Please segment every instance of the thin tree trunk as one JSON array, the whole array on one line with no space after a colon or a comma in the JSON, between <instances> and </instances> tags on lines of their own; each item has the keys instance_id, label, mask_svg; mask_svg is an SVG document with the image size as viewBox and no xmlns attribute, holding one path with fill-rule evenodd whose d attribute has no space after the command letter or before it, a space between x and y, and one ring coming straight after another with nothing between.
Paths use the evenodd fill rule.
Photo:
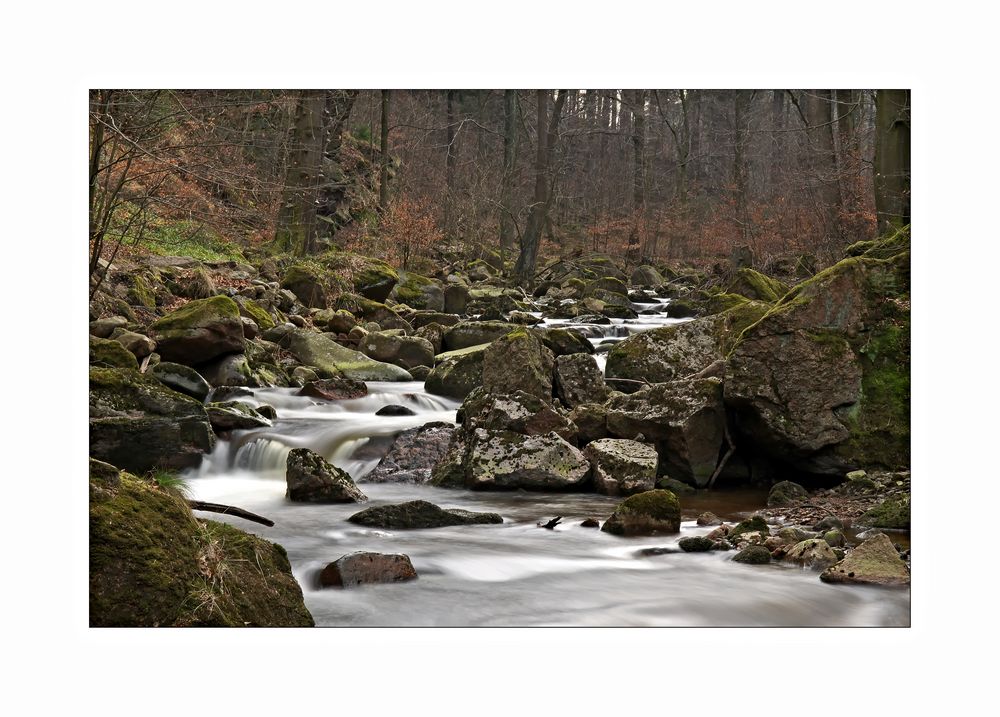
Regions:
<instances>
[{"instance_id":1,"label":"thin tree trunk","mask_svg":"<svg viewBox=\"0 0 1000 717\"><path fill-rule=\"evenodd\" d=\"M878 90L875 97L876 113L876 136L874 175L875 202L879 231L883 233L910 223L910 90Z\"/></svg>"},{"instance_id":2,"label":"thin tree trunk","mask_svg":"<svg viewBox=\"0 0 1000 717\"><path fill-rule=\"evenodd\" d=\"M379 192L379 206L383 211L387 208L388 200L389 156L388 140L389 132L390 102L390 90L381 90L381 135L380 139L381 161Z\"/></svg>"},{"instance_id":3,"label":"thin tree trunk","mask_svg":"<svg viewBox=\"0 0 1000 717\"><path fill-rule=\"evenodd\" d=\"M279 209L275 239L277 244L301 256L314 252L317 233L317 203L321 178L321 163L324 147L323 118L325 99L323 91L300 91L291 128L288 163L281 205Z\"/></svg>"},{"instance_id":4,"label":"thin tree trunk","mask_svg":"<svg viewBox=\"0 0 1000 717\"><path fill-rule=\"evenodd\" d=\"M512 193L517 147L516 107L517 99L515 90L505 90L504 97L504 163L501 190L500 239L501 256L504 260L513 253L515 242L515 233L514 216L512 204Z\"/></svg>"},{"instance_id":5,"label":"thin tree trunk","mask_svg":"<svg viewBox=\"0 0 1000 717\"><path fill-rule=\"evenodd\" d=\"M446 164L446 189L445 212L445 224L446 232L449 236L453 235L455 219L454 214L454 203L456 164L455 143L456 133L454 111L454 105L456 92L448 89L446 98L447 145Z\"/></svg>"}]
</instances>

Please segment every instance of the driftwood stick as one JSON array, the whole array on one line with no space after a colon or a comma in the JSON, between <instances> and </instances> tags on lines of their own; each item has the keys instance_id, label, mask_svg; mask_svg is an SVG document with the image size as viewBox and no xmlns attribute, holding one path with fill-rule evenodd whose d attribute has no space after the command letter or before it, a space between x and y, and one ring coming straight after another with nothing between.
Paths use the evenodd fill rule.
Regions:
<instances>
[{"instance_id":1,"label":"driftwood stick","mask_svg":"<svg viewBox=\"0 0 1000 717\"><path fill-rule=\"evenodd\" d=\"M188 504L192 510L196 510L231 515L238 517L270 527L274 525L273 521L237 507L195 500L187 500Z\"/></svg>"},{"instance_id":2,"label":"driftwood stick","mask_svg":"<svg viewBox=\"0 0 1000 717\"><path fill-rule=\"evenodd\" d=\"M541 527L552 530L561 522L562 516L559 516L543 524L540 522L537 524Z\"/></svg>"}]
</instances>

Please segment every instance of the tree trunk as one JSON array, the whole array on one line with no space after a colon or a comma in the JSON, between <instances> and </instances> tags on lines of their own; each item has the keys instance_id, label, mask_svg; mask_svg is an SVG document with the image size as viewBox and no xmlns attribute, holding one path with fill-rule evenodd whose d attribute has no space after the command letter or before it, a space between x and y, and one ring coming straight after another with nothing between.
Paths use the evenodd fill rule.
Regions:
<instances>
[{"instance_id":1,"label":"tree trunk","mask_svg":"<svg viewBox=\"0 0 1000 717\"><path fill-rule=\"evenodd\" d=\"M448 90L446 96L447 149L446 158L446 187L445 210L445 226L446 234L451 238L454 233L454 201L456 166L455 140L456 134L454 107L456 96L456 90Z\"/></svg>"},{"instance_id":2,"label":"tree trunk","mask_svg":"<svg viewBox=\"0 0 1000 717\"><path fill-rule=\"evenodd\" d=\"M383 211L387 208L388 200L389 151L388 145L390 107L390 90L381 90L381 135L380 139L381 163L379 190L379 206Z\"/></svg>"},{"instance_id":3,"label":"tree trunk","mask_svg":"<svg viewBox=\"0 0 1000 717\"><path fill-rule=\"evenodd\" d=\"M324 92L307 90L299 93L290 133L287 169L277 223L275 241L279 246L299 255L311 254L314 250L317 233L317 205L321 180L321 166L324 147L323 117L326 98Z\"/></svg>"},{"instance_id":4,"label":"tree trunk","mask_svg":"<svg viewBox=\"0 0 1000 717\"><path fill-rule=\"evenodd\" d=\"M834 140L834 122L832 110L832 90L812 90L807 93L806 112L809 127L808 134L813 181L819 186L819 197L827 217L827 224L830 232L839 234L838 218L842 205Z\"/></svg>"},{"instance_id":5,"label":"tree trunk","mask_svg":"<svg viewBox=\"0 0 1000 717\"><path fill-rule=\"evenodd\" d=\"M505 90L504 97L504 161L501 192L500 227L500 241L501 255L504 260L513 253L515 242L515 226L512 202L512 192L517 149L516 102L516 90Z\"/></svg>"},{"instance_id":6,"label":"tree trunk","mask_svg":"<svg viewBox=\"0 0 1000 717\"><path fill-rule=\"evenodd\" d=\"M554 173L552 169L552 163L562 109L567 94L567 90L559 90L555 102L551 116L547 118L547 110L549 91L539 89L536 93L537 107L537 132L536 173L534 195L525 230L521 237L521 249L515 269L515 278L522 286L530 283L534 276L536 260L542 232L546 225L549 210L553 196Z\"/></svg>"},{"instance_id":7,"label":"tree trunk","mask_svg":"<svg viewBox=\"0 0 1000 717\"><path fill-rule=\"evenodd\" d=\"M640 252L639 226L645 203L645 120L644 112L645 98L645 90L636 90L632 98L632 107L631 111L632 123L632 132L631 141L633 149L633 221L629 236L626 257L627 261L634 262L638 259Z\"/></svg>"},{"instance_id":8,"label":"tree trunk","mask_svg":"<svg viewBox=\"0 0 1000 717\"><path fill-rule=\"evenodd\" d=\"M876 94L876 137L874 172L875 201L879 232L883 233L910 223L910 90L878 90Z\"/></svg>"}]
</instances>

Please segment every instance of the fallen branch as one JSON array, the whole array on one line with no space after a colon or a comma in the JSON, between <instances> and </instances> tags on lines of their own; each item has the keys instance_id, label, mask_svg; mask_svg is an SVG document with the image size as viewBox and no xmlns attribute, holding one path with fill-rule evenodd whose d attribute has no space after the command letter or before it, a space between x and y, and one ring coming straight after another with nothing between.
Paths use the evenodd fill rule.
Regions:
<instances>
[{"instance_id":1,"label":"fallen branch","mask_svg":"<svg viewBox=\"0 0 1000 717\"><path fill-rule=\"evenodd\" d=\"M728 420L724 422L724 436L729 448L719 463L711 477L706 488L711 489L714 485L714 483L732 455L735 450L735 445L732 440L728 428Z\"/></svg>"},{"instance_id":2,"label":"fallen branch","mask_svg":"<svg viewBox=\"0 0 1000 717\"><path fill-rule=\"evenodd\" d=\"M274 525L273 521L237 507L195 500L188 500L187 503L192 510L196 510L231 515L238 517L270 527Z\"/></svg>"},{"instance_id":3,"label":"fallen branch","mask_svg":"<svg viewBox=\"0 0 1000 717\"><path fill-rule=\"evenodd\" d=\"M552 530L561 522L562 516L553 519L544 524L540 522L537 524L541 527Z\"/></svg>"}]
</instances>

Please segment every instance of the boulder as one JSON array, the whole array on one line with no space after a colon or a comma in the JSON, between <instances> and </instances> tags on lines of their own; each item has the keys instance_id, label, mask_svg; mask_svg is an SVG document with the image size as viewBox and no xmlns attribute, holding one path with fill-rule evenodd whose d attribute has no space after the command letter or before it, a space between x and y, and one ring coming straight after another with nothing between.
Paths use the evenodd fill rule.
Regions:
<instances>
[{"instance_id":1,"label":"boulder","mask_svg":"<svg viewBox=\"0 0 1000 717\"><path fill-rule=\"evenodd\" d=\"M470 297L468 288L460 284L450 283L443 289L444 309L446 313L452 314L465 315Z\"/></svg>"},{"instance_id":2,"label":"boulder","mask_svg":"<svg viewBox=\"0 0 1000 717\"><path fill-rule=\"evenodd\" d=\"M102 464L100 471L91 470L89 512L89 622L92 627L218 626L313 626L313 620L304 604L301 588L294 578L284 548L220 522L196 520L181 495Z\"/></svg>"},{"instance_id":3,"label":"boulder","mask_svg":"<svg viewBox=\"0 0 1000 717\"><path fill-rule=\"evenodd\" d=\"M396 436L388 451L375 468L358 480L375 483L425 483L430 481L433 467L445 458L455 428L450 424L439 422L434 422L403 431Z\"/></svg>"},{"instance_id":4,"label":"boulder","mask_svg":"<svg viewBox=\"0 0 1000 717\"><path fill-rule=\"evenodd\" d=\"M281 280L281 287L292 292L303 305L313 308L326 308L328 301L325 282L319 270L314 267L303 264L297 264L288 268Z\"/></svg>"},{"instance_id":5,"label":"boulder","mask_svg":"<svg viewBox=\"0 0 1000 717\"><path fill-rule=\"evenodd\" d=\"M321 572L318 579L319 587L339 587L346 588L363 584L404 582L418 578L417 574L408 556L401 554L384 554L369 552L356 552L344 556L326 566Z\"/></svg>"},{"instance_id":6,"label":"boulder","mask_svg":"<svg viewBox=\"0 0 1000 717\"><path fill-rule=\"evenodd\" d=\"M838 560L831 547L824 539L807 539L796 544L786 552L783 559L787 562L791 562L806 567L818 570L822 570L834 564Z\"/></svg>"},{"instance_id":7,"label":"boulder","mask_svg":"<svg viewBox=\"0 0 1000 717\"><path fill-rule=\"evenodd\" d=\"M204 407L213 428L217 432L228 431L238 429L248 429L264 427L270 427L273 423L250 405L239 401L209 403Z\"/></svg>"},{"instance_id":8,"label":"boulder","mask_svg":"<svg viewBox=\"0 0 1000 717\"><path fill-rule=\"evenodd\" d=\"M202 363L227 353L242 352L244 348L243 328L237 304L230 297L216 296L207 299L193 300L155 322L150 327L160 355L163 360L189 365Z\"/></svg>"},{"instance_id":9,"label":"boulder","mask_svg":"<svg viewBox=\"0 0 1000 717\"><path fill-rule=\"evenodd\" d=\"M427 340L431 345L434 355L440 354L442 351L444 335L446 330L444 326L435 322L427 324L421 326L414 332L414 336ZM432 362L430 366L434 365L432 356Z\"/></svg>"},{"instance_id":10,"label":"boulder","mask_svg":"<svg viewBox=\"0 0 1000 717\"><path fill-rule=\"evenodd\" d=\"M168 388L154 378L132 370L92 368L90 372L90 456L133 472L140 473L155 469L178 469L198 467L204 453L211 451L215 439L202 403Z\"/></svg>"},{"instance_id":11,"label":"boulder","mask_svg":"<svg viewBox=\"0 0 1000 717\"><path fill-rule=\"evenodd\" d=\"M197 370L212 387L229 386L254 386L258 383L254 378L245 353L225 355L198 365Z\"/></svg>"},{"instance_id":12,"label":"boulder","mask_svg":"<svg viewBox=\"0 0 1000 717\"><path fill-rule=\"evenodd\" d=\"M713 550L716 542L704 536L694 536L680 539L679 546L684 552L707 552Z\"/></svg>"},{"instance_id":13,"label":"boulder","mask_svg":"<svg viewBox=\"0 0 1000 717\"><path fill-rule=\"evenodd\" d=\"M752 516L751 518L745 519L729 530L727 537L730 541L735 543L739 540L741 535L757 532L766 537L770 535L769 527L763 517L759 516Z\"/></svg>"},{"instance_id":14,"label":"boulder","mask_svg":"<svg viewBox=\"0 0 1000 717\"><path fill-rule=\"evenodd\" d=\"M260 331L265 331L275 326L275 322L271 315L260 304L247 297L238 295L232 298L237 303L240 314L243 318L252 320L256 324Z\"/></svg>"},{"instance_id":15,"label":"boulder","mask_svg":"<svg viewBox=\"0 0 1000 717\"><path fill-rule=\"evenodd\" d=\"M483 383L483 367L485 354L489 344L478 345L446 352L435 356L435 364L425 381L425 389L430 393L461 400Z\"/></svg>"},{"instance_id":16,"label":"boulder","mask_svg":"<svg viewBox=\"0 0 1000 717\"><path fill-rule=\"evenodd\" d=\"M317 453L305 448L298 448L290 451L286 464L287 498L295 502L332 503L363 502L368 499L357 487L349 475L327 461Z\"/></svg>"},{"instance_id":17,"label":"boulder","mask_svg":"<svg viewBox=\"0 0 1000 717\"><path fill-rule=\"evenodd\" d=\"M420 529L479 524L499 524L504 521L499 514L486 512L473 512L455 509L444 509L427 501L416 500L399 504L376 506L364 510L349 517L349 522L370 527L389 529Z\"/></svg>"},{"instance_id":18,"label":"boulder","mask_svg":"<svg viewBox=\"0 0 1000 717\"><path fill-rule=\"evenodd\" d=\"M716 378L688 379L655 384L628 395L613 396L605 405L607 409L607 427L610 435L623 438L635 438L641 434L645 440L656 442L667 469L670 474L701 487L706 485L715 471L725 438L726 415L723 404L723 390L721 381Z\"/></svg>"},{"instance_id":19,"label":"boulder","mask_svg":"<svg viewBox=\"0 0 1000 717\"><path fill-rule=\"evenodd\" d=\"M170 362L160 362L149 370L150 375L169 388L201 401L206 399L211 390L209 383L194 369L183 365Z\"/></svg>"},{"instance_id":20,"label":"boulder","mask_svg":"<svg viewBox=\"0 0 1000 717\"><path fill-rule=\"evenodd\" d=\"M116 328L111 335L111 339L122 345L128 351L140 360L148 356L156 350L156 343L147 336L120 328Z\"/></svg>"},{"instance_id":21,"label":"boulder","mask_svg":"<svg viewBox=\"0 0 1000 717\"><path fill-rule=\"evenodd\" d=\"M376 360L400 366L407 369L417 366L433 366L434 360L434 350L431 342L424 338L413 336L400 336L379 332L373 332L366 335L358 346L359 350L367 356Z\"/></svg>"},{"instance_id":22,"label":"boulder","mask_svg":"<svg viewBox=\"0 0 1000 717\"><path fill-rule=\"evenodd\" d=\"M573 353L575 354L557 356L555 360L554 385L556 394L565 407L572 408L584 403L602 403L608 398L608 388L600 369L593 357L585 353Z\"/></svg>"},{"instance_id":23,"label":"boulder","mask_svg":"<svg viewBox=\"0 0 1000 717\"><path fill-rule=\"evenodd\" d=\"M605 375L610 378L620 378L657 383L672 381L697 373L717 360L724 358L718 334L718 320L712 316L687 322L671 325L634 334L614 346L609 353Z\"/></svg>"},{"instance_id":24,"label":"boulder","mask_svg":"<svg viewBox=\"0 0 1000 717\"><path fill-rule=\"evenodd\" d=\"M764 545L750 545L740 550L737 554L733 556L732 560L736 562L755 565L766 564L771 563L771 553Z\"/></svg>"},{"instance_id":25,"label":"boulder","mask_svg":"<svg viewBox=\"0 0 1000 717\"><path fill-rule=\"evenodd\" d=\"M368 391L367 386L363 381L338 376L330 379L319 379L308 382L298 391L297 395L326 400L340 400L361 398L367 395Z\"/></svg>"},{"instance_id":26,"label":"boulder","mask_svg":"<svg viewBox=\"0 0 1000 717\"><path fill-rule=\"evenodd\" d=\"M432 483L450 487L466 487L474 489L520 489L553 490L582 487L590 474L590 466L583 454L555 433L537 436L527 436L509 431L489 431L478 429L468 434L456 433L445 459L434 469Z\"/></svg>"},{"instance_id":27,"label":"boulder","mask_svg":"<svg viewBox=\"0 0 1000 717\"><path fill-rule=\"evenodd\" d=\"M602 527L602 531L624 536L639 535L650 535L664 533L677 533L680 529L680 504L675 495L667 490L656 489L631 496L621 503Z\"/></svg>"},{"instance_id":28,"label":"boulder","mask_svg":"<svg viewBox=\"0 0 1000 717\"><path fill-rule=\"evenodd\" d=\"M508 334L517 327L505 321L463 321L447 329L443 338L443 346L448 352L489 343Z\"/></svg>"},{"instance_id":29,"label":"boulder","mask_svg":"<svg viewBox=\"0 0 1000 717\"><path fill-rule=\"evenodd\" d=\"M722 520L713 513L707 511L700 514L697 518L696 523L700 526L713 526L722 524Z\"/></svg>"},{"instance_id":30,"label":"boulder","mask_svg":"<svg viewBox=\"0 0 1000 717\"><path fill-rule=\"evenodd\" d=\"M584 445L594 440L608 437L607 422L607 409L601 404L586 403L577 406L569 413L568 418L578 428L578 445Z\"/></svg>"},{"instance_id":31,"label":"boulder","mask_svg":"<svg viewBox=\"0 0 1000 717\"><path fill-rule=\"evenodd\" d=\"M136 356L117 341L97 337L92 334L89 338L89 363L94 366L106 368L114 368L138 370L138 364Z\"/></svg>"},{"instance_id":32,"label":"boulder","mask_svg":"<svg viewBox=\"0 0 1000 717\"><path fill-rule=\"evenodd\" d=\"M507 393L519 390L547 401L552 399L552 377L554 365L554 358L552 352L544 346L540 340L526 329L522 328L513 331L492 343L485 351L483 362L483 386L487 391L495 393Z\"/></svg>"},{"instance_id":33,"label":"boulder","mask_svg":"<svg viewBox=\"0 0 1000 717\"><path fill-rule=\"evenodd\" d=\"M735 414L739 432L758 449L801 471L838 476L863 465L897 470L909 466L909 251L904 251L888 259L857 257L846 259L791 289L765 316L745 330L728 357L725 381L725 401Z\"/></svg>"},{"instance_id":34,"label":"boulder","mask_svg":"<svg viewBox=\"0 0 1000 717\"><path fill-rule=\"evenodd\" d=\"M125 328L128 324L128 319L122 316L114 316L112 317L98 319L90 322L89 327L89 331L90 335L103 339L108 339L116 328Z\"/></svg>"},{"instance_id":35,"label":"boulder","mask_svg":"<svg viewBox=\"0 0 1000 717\"><path fill-rule=\"evenodd\" d=\"M429 278L410 272L400 272L399 281L392 290L390 297L397 302L409 306L414 309L422 309L439 312L444 310L444 293L440 284Z\"/></svg>"},{"instance_id":36,"label":"boulder","mask_svg":"<svg viewBox=\"0 0 1000 717\"><path fill-rule=\"evenodd\" d=\"M843 560L828 568L819 576L822 581L832 583L865 584L889 586L900 586L909 585L910 579L909 570L888 537L881 533L869 538L849 552Z\"/></svg>"},{"instance_id":37,"label":"boulder","mask_svg":"<svg viewBox=\"0 0 1000 717\"><path fill-rule=\"evenodd\" d=\"M543 328L533 327L532 332L541 339L543 343L556 357L574 354L595 354L595 348L580 330L557 327Z\"/></svg>"},{"instance_id":38,"label":"boulder","mask_svg":"<svg viewBox=\"0 0 1000 717\"><path fill-rule=\"evenodd\" d=\"M799 484L791 481L782 481L773 485L768 494L766 503L768 507L777 507L786 506L807 499L809 495L807 490Z\"/></svg>"},{"instance_id":39,"label":"boulder","mask_svg":"<svg viewBox=\"0 0 1000 717\"><path fill-rule=\"evenodd\" d=\"M726 289L727 292L741 295L748 298L773 303L782 298L787 292L789 287L780 281L750 268L740 268Z\"/></svg>"},{"instance_id":40,"label":"boulder","mask_svg":"<svg viewBox=\"0 0 1000 717\"><path fill-rule=\"evenodd\" d=\"M641 265L631 272L630 283L635 286L659 287L666 282L663 277L656 268L648 265Z\"/></svg>"},{"instance_id":41,"label":"boulder","mask_svg":"<svg viewBox=\"0 0 1000 717\"><path fill-rule=\"evenodd\" d=\"M510 431L526 435L544 435L553 431L570 443L576 442L577 428L571 421L553 410L550 403L520 390L501 394L491 393L480 387L468 395L457 413L457 420L467 432L482 429L493 431Z\"/></svg>"},{"instance_id":42,"label":"boulder","mask_svg":"<svg viewBox=\"0 0 1000 717\"><path fill-rule=\"evenodd\" d=\"M408 381L413 379L406 370L395 365L374 360L357 351L346 348L325 335L302 329L289 327L276 342L294 355L303 363L317 368L333 376L341 375L348 378L364 381Z\"/></svg>"},{"instance_id":43,"label":"boulder","mask_svg":"<svg viewBox=\"0 0 1000 717\"><path fill-rule=\"evenodd\" d=\"M589 443L584 450L584 454L592 465L594 482L597 492L609 495L631 495L653 490L655 484L658 458L653 446L635 441L619 439L601 439Z\"/></svg>"}]
</instances>

